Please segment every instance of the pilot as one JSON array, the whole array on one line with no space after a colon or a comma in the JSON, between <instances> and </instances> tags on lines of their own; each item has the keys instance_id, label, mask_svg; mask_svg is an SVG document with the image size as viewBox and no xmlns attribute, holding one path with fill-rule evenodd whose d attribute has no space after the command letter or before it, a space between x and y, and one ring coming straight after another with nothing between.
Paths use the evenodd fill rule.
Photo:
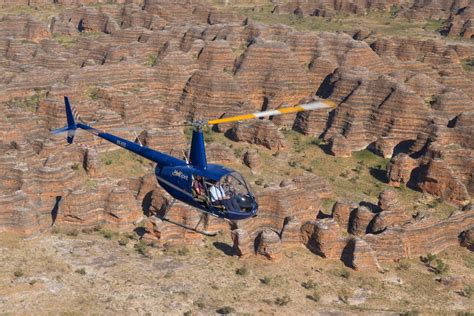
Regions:
<instances>
[{"instance_id":1,"label":"pilot","mask_svg":"<svg viewBox=\"0 0 474 316\"><path fill-rule=\"evenodd\" d=\"M211 196L211 202L216 205L222 205L229 211L240 211L240 208L235 199L231 199L228 195L227 196L224 189L219 183L215 183L217 184L212 185L209 191Z\"/></svg>"},{"instance_id":2,"label":"pilot","mask_svg":"<svg viewBox=\"0 0 474 316\"><path fill-rule=\"evenodd\" d=\"M230 176L225 176L223 183L223 187L226 195L230 198L232 198L235 194L235 190L233 184L232 185Z\"/></svg>"}]
</instances>

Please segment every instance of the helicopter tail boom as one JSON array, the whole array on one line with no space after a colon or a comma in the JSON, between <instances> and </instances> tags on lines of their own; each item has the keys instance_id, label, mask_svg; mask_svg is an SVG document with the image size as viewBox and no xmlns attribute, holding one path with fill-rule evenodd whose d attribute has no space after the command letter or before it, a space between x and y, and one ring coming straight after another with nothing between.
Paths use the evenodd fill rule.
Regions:
<instances>
[{"instance_id":1,"label":"helicopter tail boom","mask_svg":"<svg viewBox=\"0 0 474 316\"><path fill-rule=\"evenodd\" d=\"M97 129L86 124L80 118L76 111L71 108L68 97L64 97L67 121L67 126L51 131L52 134L58 134L67 132L67 143L72 144L76 130L81 129L103 139L141 156L158 164L160 167L172 165L186 165L187 163L183 160L173 157L150 148L111 134L101 130ZM82 122L77 124L76 119Z\"/></svg>"}]
</instances>

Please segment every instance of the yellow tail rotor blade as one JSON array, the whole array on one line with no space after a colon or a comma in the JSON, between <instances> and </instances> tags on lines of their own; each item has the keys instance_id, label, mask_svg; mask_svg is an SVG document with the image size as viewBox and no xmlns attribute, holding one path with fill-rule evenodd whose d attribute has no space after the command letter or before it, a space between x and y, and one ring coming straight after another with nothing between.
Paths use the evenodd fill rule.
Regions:
<instances>
[{"instance_id":1,"label":"yellow tail rotor blade","mask_svg":"<svg viewBox=\"0 0 474 316\"><path fill-rule=\"evenodd\" d=\"M258 118L268 117L277 115L293 113L310 110L325 109L335 108L336 104L329 100L323 100L296 106L295 107L283 108L279 109L260 112L249 114L239 115L231 117L224 118L211 120L206 123L209 125L213 125L241 121Z\"/></svg>"}]
</instances>

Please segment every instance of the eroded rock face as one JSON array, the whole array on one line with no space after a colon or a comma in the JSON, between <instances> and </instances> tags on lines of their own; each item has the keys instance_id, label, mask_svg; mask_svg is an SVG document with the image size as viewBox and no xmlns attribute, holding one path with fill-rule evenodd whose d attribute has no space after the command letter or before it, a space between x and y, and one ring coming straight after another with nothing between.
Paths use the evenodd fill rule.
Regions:
<instances>
[{"instance_id":1,"label":"eroded rock face","mask_svg":"<svg viewBox=\"0 0 474 316\"><path fill-rule=\"evenodd\" d=\"M301 227L303 242L309 249L317 254L330 259L339 259L345 246L346 246L347 240L342 236L342 232L337 222L333 219L322 219L306 223Z\"/></svg>"},{"instance_id":2,"label":"eroded rock face","mask_svg":"<svg viewBox=\"0 0 474 316\"><path fill-rule=\"evenodd\" d=\"M225 127L232 139L277 150L287 147L279 128L286 127L330 141L334 155L349 157L352 151L369 147L384 157L392 157L387 174L391 185L414 185L426 192L459 204L468 204L474 191L472 158L474 146L472 99L472 76L461 67L461 61L473 57L472 45L446 43L440 40L382 36L362 31L353 33L302 32L285 25L267 25L222 12L203 3L154 1L118 3L112 7L78 7L95 1L58 1L66 8L47 23L26 15L0 17L0 180L0 231L32 236L47 230L52 226L83 228L104 224L129 231L146 215L144 240L159 246L171 243L201 243L203 237L151 216L162 213L171 200L158 186L150 166L141 165L146 170L130 177L122 175L110 176L102 171L109 168L102 155L116 149L114 145L88 135L76 135L76 143L91 146L86 151L81 147L65 146L62 138L51 136L48 131L64 125L62 97L68 94L86 122L95 122L98 129L119 129L118 135L182 158L187 150L187 140L183 130L162 128L192 119L205 119L286 107L320 98L329 98L339 106L334 110L307 112ZM269 183L257 192L260 208L258 217L238 224L232 232L235 253L240 256L255 254L278 258L279 249L303 244L324 257L338 260L347 255L351 266L357 269L378 269L377 263L435 252L457 243L460 233L464 245L471 245L472 213L469 208L442 221L426 220L410 222L407 213L389 190L380 194L378 214L348 202L334 204L332 219L316 219L323 198L334 197L325 178L307 174L299 178L285 180L280 186ZM472 12L462 1L416 1L401 9L400 16L416 18L444 18L446 32L470 38L472 27L469 22ZM324 3L292 1L276 4L275 12L329 16L338 11L362 13L367 9L387 10L398 1ZM200 220L199 214L185 205L176 204L170 214L172 220L188 226L195 226ZM239 162L230 148L210 143L207 155L212 162L235 164ZM260 171L264 162L250 149L244 156L244 161L255 173ZM230 229L226 223L208 217L199 225L208 230ZM46 1L29 1L31 6L54 5ZM139 127L139 132L124 131L128 126ZM257 250L254 243L259 237L261 242ZM346 236L346 229L358 236Z\"/></svg>"},{"instance_id":3,"label":"eroded rock face","mask_svg":"<svg viewBox=\"0 0 474 316\"><path fill-rule=\"evenodd\" d=\"M332 216L342 229L348 231L349 229L349 221L351 212L357 208L357 206L355 203L343 201L337 201L334 205L332 211Z\"/></svg>"},{"instance_id":4,"label":"eroded rock face","mask_svg":"<svg viewBox=\"0 0 474 316\"><path fill-rule=\"evenodd\" d=\"M242 229L236 229L231 232L231 236L233 243L233 249L235 254L241 258L246 257L253 253L252 251L253 245L247 233Z\"/></svg>"},{"instance_id":5,"label":"eroded rock face","mask_svg":"<svg viewBox=\"0 0 474 316\"><path fill-rule=\"evenodd\" d=\"M284 137L274 124L268 120L259 120L251 122L240 123L230 130L229 136L232 140L239 141L244 141L253 144L261 145L269 149L280 149L285 147L285 142Z\"/></svg>"},{"instance_id":6,"label":"eroded rock face","mask_svg":"<svg viewBox=\"0 0 474 316\"><path fill-rule=\"evenodd\" d=\"M450 200L462 204L470 203L470 196L465 186L453 173L450 167L446 165L446 162L439 159L433 159L422 172L420 176L422 180L419 184L420 188L424 191Z\"/></svg>"},{"instance_id":7,"label":"eroded rock face","mask_svg":"<svg viewBox=\"0 0 474 316\"><path fill-rule=\"evenodd\" d=\"M284 225L281 232L281 241L282 247L287 248L295 247L297 245L301 244L301 233L300 229L302 224L296 216L289 216L285 218Z\"/></svg>"},{"instance_id":8,"label":"eroded rock face","mask_svg":"<svg viewBox=\"0 0 474 316\"><path fill-rule=\"evenodd\" d=\"M244 164L248 166L252 171L252 172L259 173L262 167L262 163L260 158L258 154L255 150L248 150L244 155L244 159L243 157Z\"/></svg>"},{"instance_id":9,"label":"eroded rock face","mask_svg":"<svg viewBox=\"0 0 474 316\"><path fill-rule=\"evenodd\" d=\"M382 211L375 216L370 224L370 232L375 233L380 233L390 227L400 226L407 222L411 220L411 216L404 211L397 198L395 190L387 189L380 193L379 198L378 205L381 210Z\"/></svg>"},{"instance_id":10,"label":"eroded rock face","mask_svg":"<svg viewBox=\"0 0 474 316\"><path fill-rule=\"evenodd\" d=\"M373 219L375 215L368 207L364 206L360 206L352 211L350 215L349 224L349 232L355 235L363 235L369 231L369 225Z\"/></svg>"},{"instance_id":11,"label":"eroded rock face","mask_svg":"<svg viewBox=\"0 0 474 316\"><path fill-rule=\"evenodd\" d=\"M329 140L329 142L330 150L333 155L337 157L350 157L352 152L350 144L345 136L338 134L334 136Z\"/></svg>"},{"instance_id":12,"label":"eroded rock face","mask_svg":"<svg viewBox=\"0 0 474 316\"><path fill-rule=\"evenodd\" d=\"M281 243L280 236L274 231L270 229L264 229L257 238L258 242L256 250L258 254L262 255L271 260L273 260L277 258L281 250Z\"/></svg>"},{"instance_id":13,"label":"eroded rock face","mask_svg":"<svg viewBox=\"0 0 474 316\"><path fill-rule=\"evenodd\" d=\"M464 231L460 234L460 239L461 245L468 248L469 250L474 251L474 228L471 228L471 229Z\"/></svg>"},{"instance_id":14,"label":"eroded rock face","mask_svg":"<svg viewBox=\"0 0 474 316\"><path fill-rule=\"evenodd\" d=\"M378 261L376 253L370 246L367 242L360 238L356 237L356 238L349 240L344 251L342 255L342 259L346 264L350 266L356 270L365 271L375 270L376 271L382 272L383 270Z\"/></svg>"},{"instance_id":15,"label":"eroded rock face","mask_svg":"<svg viewBox=\"0 0 474 316\"><path fill-rule=\"evenodd\" d=\"M418 162L410 157L409 155L402 153L401 154L394 156L390 161L387 167L387 177L389 180L389 185L396 187L409 184L410 181L413 181L412 177L412 173L414 169L418 166Z\"/></svg>"}]
</instances>

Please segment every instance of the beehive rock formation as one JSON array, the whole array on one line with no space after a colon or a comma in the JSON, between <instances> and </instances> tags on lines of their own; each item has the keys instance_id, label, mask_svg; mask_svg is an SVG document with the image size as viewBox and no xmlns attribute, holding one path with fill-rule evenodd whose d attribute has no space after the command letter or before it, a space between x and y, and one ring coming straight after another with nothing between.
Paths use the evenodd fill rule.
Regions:
<instances>
[{"instance_id":1,"label":"beehive rock formation","mask_svg":"<svg viewBox=\"0 0 474 316\"><path fill-rule=\"evenodd\" d=\"M280 236L274 231L270 229L266 229L261 232L257 238L258 242L256 250L258 254L262 255L271 260L275 260L278 256L281 250L281 243Z\"/></svg>"},{"instance_id":2,"label":"beehive rock formation","mask_svg":"<svg viewBox=\"0 0 474 316\"><path fill-rule=\"evenodd\" d=\"M357 206L355 203L344 201L337 201L333 206L331 215L334 219L339 225L343 230L348 231L349 229L349 221L351 212L357 208Z\"/></svg>"},{"instance_id":3,"label":"beehive rock formation","mask_svg":"<svg viewBox=\"0 0 474 316\"><path fill-rule=\"evenodd\" d=\"M412 187L460 205L470 205L474 191L473 169L473 74L462 67L474 54L472 44L464 42L382 35L361 30L337 33L301 31L283 24L269 25L198 2L136 1L119 1L108 7L92 1L2 1L1 7L17 5L51 9L51 16L12 13L0 17L0 203L0 231L33 237L55 227L83 229L102 224L126 231L132 230L140 220L144 220L144 240L157 246L175 243L201 243L203 237L156 218L170 202L169 196L158 187L150 164L130 160L137 168L136 173L111 173L117 165L107 157L119 153L114 145L89 135L77 134L75 140L79 146L65 146L63 137L50 135L49 130L65 125L62 97L68 95L84 120L99 128L182 158L186 155L188 140L184 130L166 127L190 121L292 106L321 98L333 101L338 107L333 110L308 112L218 127L232 140L250 144L242 160L255 173L265 171L266 161L259 161L252 144L280 152L280 160L291 150L279 128L289 128L328 141L334 156L349 157L353 151L367 148L391 160L387 174L389 185ZM334 206L331 218L317 218L324 198L337 199L325 178L308 173L300 177L287 179L280 185L268 183L256 190L260 208L258 217L236 224L231 233L235 254L242 256L258 253L278 257L279 250L304 244L314 252L329 259L341 260L356 269L378 269L378 264L438 251L459 243L471 247L472 209L456 212L444 220L410 218L411 208L400 204L391 190L381 194L378 206L339 201ZM389 11L393 4L401 7L395 19L444 19L441 33L470 39L472 35L472 6L464 1L392 1L333 2L274 1L273 15L283 13L331 17L339 12L363 14L368 10ZM239 166L239 161L231 148L210 142L208 148L209 161ZM201 219L193 209L178 203L170 214L172 220L191 227ZM209 218L201 225L210 230L230 230L228 224Z\"/></svg>"},{"instance_id":4,"label":"beehive rock formation","mask_svg":"<svg viewBox=\"0 0 474 316\"><path fill-rule=\"evenodd\" d=\"M269 149L280 149L285 147L285 142L284 137L274 124L268 120L257 120L257 121L245 123L239 123L229 131L229 136L232 140L239 141L244 141L252 144L256 144L261 145Z\"/></svg>"},{"instance_id":5,"label":"beehive rock formation","mask_svg":"<svg viewBox=\"0 0 474 316\"><path fill-rule=\"evenodd\" d=\"M407 185L411 181L413 181L412 177L412 173L414 169L418 166L418 162L405 153L401 153L391 158L390 162L387 167L387 177L389 181L389 185L396 187L398 187L401 185Z\"/></svg>"},{"instance_id":6,"label":"beehive rock formation","mask_svg":"<svg viewBox=\"0 0 474 316\"><path fill-rule=\"evenodd\" d=\"M375 216L370 224L371 225L370 230L373 233L379 233L390 227L399 226L411 220L411 216L404 212L396 196L395 190L386 189L380 193L379 198L378 205L381 210L382 211Z\"/></svg>"},{"instance_id":7,"label":"beehive rock formation","mask_svg":"<svg viewBox=\"0 0 474 316\"><path fill-rule=\"evenodd\" d=\"M360 238L357 237L348 241L341 258L348 265L356 270L360 270L365 271L375 270L381 272L384 270L380 265L377 258L376 253L370 246L367 242Z\"/></svg>"},{"instance_id":8,"label":"beehive rock formation","mask_svg":"<svg viewBox=\"0 0 474 316\"><path fill-rule=\"evenodd\" d=\"M262 167L262 162L256 150L250 150L244 153L244 163L255 173L259 173Z\"/></svg>"},{"instance_id":9,"label":"beehive rock formation","mask_svg":"<svg viewBox=\"0 0 474 316\"><path fill-rule=\"evenodd\" d=\"M351 212L349 220L349 232L355 235L363 235L371 230L369 225L374 218L375 214L368 207L364 206L360 206Z\"/></svg>"},{"instance_id":10,"label":"beehive rock formation","mask_svg":"<svg viewBox=\"0 0 474 316\"><path fill-rule=\"evenodd\" d=\"M232 231L231 236L233 243L233 247L234 253L238 256L242 258L246 257L252 254L252 250L253 246L249 236L248 235L243 229L237 229Z\"/></svg>"},{"instance_id":11,"label":"beehive rock formation","mask_svg":"<svg viewBox=\"0 0 474 316\"><path fill-rule=\"evenodd\" d=\"M474 251L474 229L472 228L470 229L465 231L460 234L460 239L461 245L468 248L469 250Z\"/></svg>"},{"instance_id":12,"label":"beehive rock formation","mask_svg":"<svg viewBox=\"0 0 474 316\"><path fill-rule=\"evenodd\" d=\"M329 140L329 142L330 150L333 155L337 157L350 157L352 152L350 144L346 137L342 135L338 134L334 136Z\"/></svg>"}]
</instances>

